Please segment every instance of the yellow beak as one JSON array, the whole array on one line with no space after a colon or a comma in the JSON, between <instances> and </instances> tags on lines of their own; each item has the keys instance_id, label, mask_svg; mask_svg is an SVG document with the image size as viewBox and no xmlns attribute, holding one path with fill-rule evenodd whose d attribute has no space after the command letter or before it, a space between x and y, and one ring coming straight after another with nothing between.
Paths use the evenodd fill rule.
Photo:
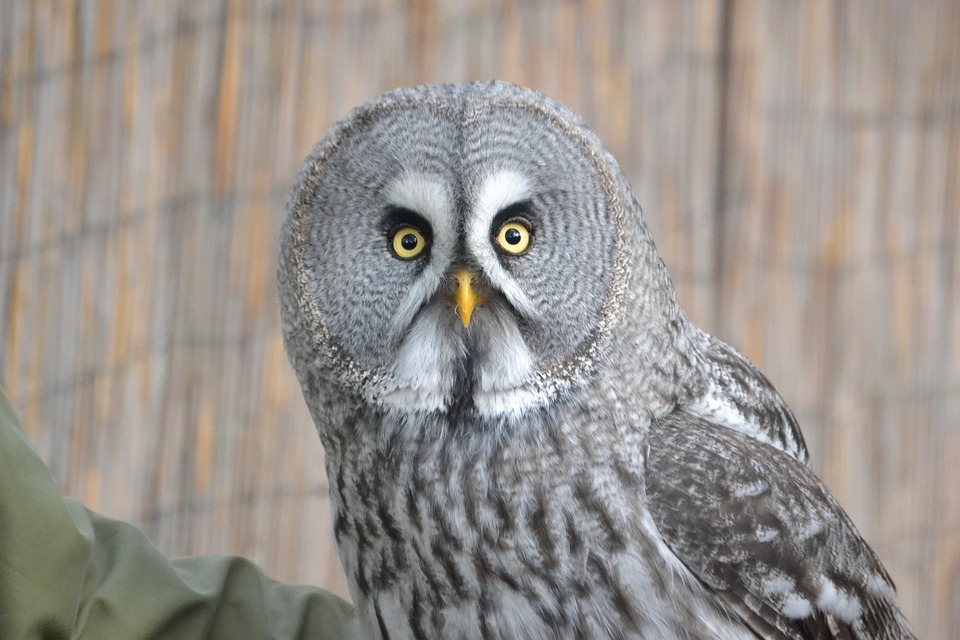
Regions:
<instances>
[{"instance_id":1,"label":"yellow beak","mask_svg":"<svg viewBox=\"0 0 960 640\"><path fill-rule=\"evenodd\" d=\"M454 296L454 302L459 316L465 328L468 327L474 310L478 303L477 295L474 287L475 281L475 277L466 267L456 267L453 277L456 288Z\"/></svg>"}]
</instances>

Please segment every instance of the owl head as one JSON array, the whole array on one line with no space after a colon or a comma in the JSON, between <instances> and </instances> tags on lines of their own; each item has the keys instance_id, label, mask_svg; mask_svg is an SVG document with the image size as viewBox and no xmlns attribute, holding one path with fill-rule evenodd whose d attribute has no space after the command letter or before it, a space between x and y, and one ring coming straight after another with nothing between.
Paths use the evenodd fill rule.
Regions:
<instances>
[{"instance_id":1,"label":"owl head","mask_svg":"<svg viewBox=\"0 0 960 640\"><path fill-rule=\"evenodd\" d=\"M418 87L385 94L355 109L327 134L304 163L288 203L288 216L282 232L279 278L283 328L287 349L309 401L317 394L354 398L365 405L395 415L459 414L511 420L586 387L598 376L628 369L639 377L666 367L682 316L675 303L672 285L651 241L635 198L614 159L576 116L544 95L503 82Z\"/></svg>"}]
</instances>

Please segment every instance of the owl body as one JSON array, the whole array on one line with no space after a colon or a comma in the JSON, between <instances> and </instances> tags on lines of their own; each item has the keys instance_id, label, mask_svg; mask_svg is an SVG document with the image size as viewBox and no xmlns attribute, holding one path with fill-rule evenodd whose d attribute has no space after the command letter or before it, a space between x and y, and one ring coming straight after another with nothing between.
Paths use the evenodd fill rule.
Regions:
<instances>
[{"instance_id":1,"label":"owl body","mask_svg":"<svg viewBox=\"0 0 960 640\"><path fill-rule=\"evenodd\" d=\"M325 448L336 541L361 622L369 638L911 638L894 603L890 578L841 509L810 470L802 437L790 410L766 379L736 351L694 326L683 313L629 186L611 155L576 117L546 97L501 82L402 89L360 106L330 132L308 158L294 188L282 237L279 281L285 343Z\"/></svg>"},{"instance_id":2,"label":"owl body","mask_svg":"<svg viewBox=\"0 0 960 640\"><path fill-rule=\"evenodd\" d=\"M476 417L416 426L419 437L377 438L392 421L383 415L361 413L335 419L348 428L325 440L335 534L343 566L368 637L411 638L753 638L727 607L714 599L679 561L664 549L657 530L640 499L644 485L643 443L630 422L610 416L610 407L594 406L588 398L570 398L561 411L542 411L525 421L523 430ZM598 430L582 422L585 415L623 425L623 432ZM393 423L399 434L410 427Z\"/></svg>"}]
</instances>

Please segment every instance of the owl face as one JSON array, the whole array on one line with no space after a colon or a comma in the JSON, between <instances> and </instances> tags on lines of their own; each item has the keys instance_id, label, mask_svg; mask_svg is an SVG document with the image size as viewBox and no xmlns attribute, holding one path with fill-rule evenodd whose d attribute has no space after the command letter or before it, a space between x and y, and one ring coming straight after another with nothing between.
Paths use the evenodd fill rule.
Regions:
<instances>
[{"instance_id":1,"label":"owl face","mask_svg":"<svg viewBox=\"0 0 960 640\"><path fill-rule=\"evenodd\" d=\"M298 304L283 306L288 348L309 350L328 361L328 369L346 389L360 389L366 401L391 412L408 413L466 410L485 416L517 416L546 401L558 385L589 368L610 311L621 238L618 203L607 168L593 140L568 112L518 99L509 85L473 85L469 88L433 87L390 94L356 110L324 139L306 164L293 195L283 241ZM490 90L504 94L491 100Z\"/></svg>"}]
</instances>

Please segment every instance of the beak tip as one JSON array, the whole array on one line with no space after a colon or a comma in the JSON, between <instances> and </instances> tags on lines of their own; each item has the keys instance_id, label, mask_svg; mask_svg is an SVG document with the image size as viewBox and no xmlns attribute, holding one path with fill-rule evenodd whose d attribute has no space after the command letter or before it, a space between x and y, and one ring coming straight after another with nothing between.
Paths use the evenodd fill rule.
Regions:
<instances>
[{"instance_id":1,"label":"beak tip","mask_svg":"<svg viewBox=\"0 0 960 640\"><path fill-rule=\"evenodd\" d=\"M477 296L473 288L474 275L464 268L459 268L454 277L454 281L456 285L456 291L454 297L454 301L457 313L464 327L468 329L474 309L478 302Z\"/></svg>"}]
</instances>

